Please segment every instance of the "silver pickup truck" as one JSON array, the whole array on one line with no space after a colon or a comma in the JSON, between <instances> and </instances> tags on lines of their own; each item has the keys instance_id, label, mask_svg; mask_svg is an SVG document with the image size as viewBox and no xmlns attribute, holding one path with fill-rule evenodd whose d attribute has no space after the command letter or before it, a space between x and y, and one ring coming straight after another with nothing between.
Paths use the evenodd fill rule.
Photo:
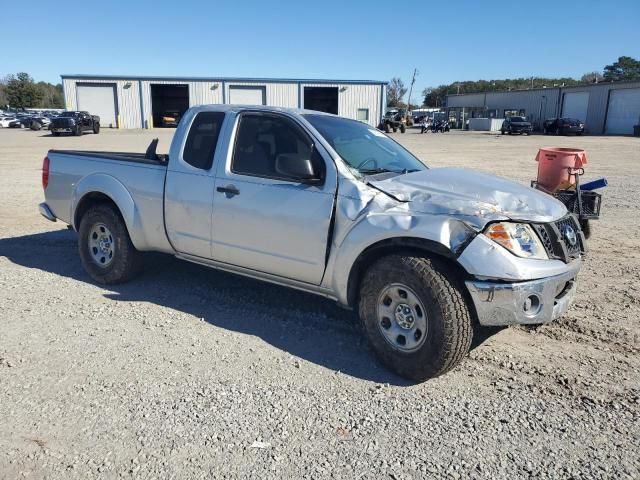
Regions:
<instances>
[{"instance_id":1,"label":"silver pickup truck","mask_svg":"<svg viewBox=\"0 0 640 480\"><path fill-rule=\"evenodd\" d=\"M145 154L50 150L43 164L43 183L46 201L38 206L43 217L67 223L79 233L79 252L84 268L95 281L106 284L126 281L140 271L142 251L161 251L185 260L322 295L357 310L373 350L397 374L421 381L451 370L468 352L476 325L539 324L552 321L566 311L574 297L585 241L577 220L553 197L508 180L462 169L446 168L430 169L387 135L360 122L312 111L227 105L193 107L179 123L168 155L157 155L153 143Z\"/></svg>"}]
</instances>

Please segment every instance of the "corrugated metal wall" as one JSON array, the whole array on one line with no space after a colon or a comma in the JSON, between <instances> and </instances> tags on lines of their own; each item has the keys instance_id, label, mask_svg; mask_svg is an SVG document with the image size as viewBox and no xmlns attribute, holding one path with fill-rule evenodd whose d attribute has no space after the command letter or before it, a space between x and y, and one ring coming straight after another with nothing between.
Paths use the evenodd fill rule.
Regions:
<instances>
[{"instance_id":1,"label":"corrugated metal wall","mask_svg":"<svg viewBox=\"0 0 640 480\"><path fill-rule=\"evenodd\" d=\"M589 92L589 100L585 124L586 132L592 134L604 134L610 91L631 88L640 88L640 82L625 82L623 83L603 83L570 87L563 87L505 92L493 92L469 94L451 95L447 96L447 108L470 108L486 106L487 109L498 109L498 115L502 117L505 109L525 109L527 117L537 126L540 120L562 115L562 107L563 97L565 93Z\"/></svg>"},{"instance_id":2,"label":"corrugated metal wall","mask_svg":"<svg viewBox=\"0 0 640 480\"><path fill-rule=\"evenodd\" d=\"M266 86L266 105L293 108L303 107L304 86L335 87L339 89L339 115L356 119L358 109L365 108L369 110L369 124L375 126L380 120L385 93L385 86L380 84L336 83L308 83L303 81L267 82L236 80L207 81L203 80L191 81L152 79L95 79L88 77L77 78L65 77L63 83L67 108L73 110L77 109L76 98L76 83L108 83L116 85L118 111L120 128L148 128L152 126L152 109L151 84L180 85L188 85L190 106L205 104L221 104L229 100L229 86Z\"/></svg>"},{"instance_id":3,"label":"corrugated metal wall","mask_svg":"<svg viewBox=\"0 0 640 480\"><path fill-rule=\"evenodd\" d=\"M77 93L76 84L111 84L116 86L117 104L117 110L116 115L118 119L119 128L141 128L139 83L134 80L126 80L64 79L63 84L66 105L64 106L69 110L77 110Z\"/></svg>"},{"instance_id":4,"label":"corrugated metal wall","mask_svg":"<svg viewBox=\"0 0 640 480\"><path fill-rule=\"evenodd\" d=\"M304 87L334 87L338 88L338 115L353 119L357 119L357 111L360 107L369 109L369 119L367 123L376 127L382 114L380 110L381 102L381 85L348 84L308 83L300 82L301 94L301 103L300 107L304 109Z\"/></svg>"},{"instance_id":5,"label":"corrugated metal wall","mask_svg":"<svg viewBox=\"0 0 640 480\"><path fill-rule=\"evenodd\" d=\"M189 105L192 106L206 104L222 104L222 82L194 81L158 80L141 80L142 88L142 104L141 108L143 109L145 122L144 128L150 128L152 125L152 106L151 85L187 85L189 94ZM135 128L142 128L140 126Z\"/></svg>"},{"instance_id":6,"label":"corrugated metal wall","mask_svg":"<svg viewBox=\"0 0 640 480\"><path fill-rule=\"evenodd\" d=\"M229 99L229 88L232 86L246 86L265 87L266 93L266 104L270 106L275 106L293 108L298 108L298 83L265 83L253 82L231 81L229 82L225 82L225 98L228 103Z\"/></svg>"}]
</instances>

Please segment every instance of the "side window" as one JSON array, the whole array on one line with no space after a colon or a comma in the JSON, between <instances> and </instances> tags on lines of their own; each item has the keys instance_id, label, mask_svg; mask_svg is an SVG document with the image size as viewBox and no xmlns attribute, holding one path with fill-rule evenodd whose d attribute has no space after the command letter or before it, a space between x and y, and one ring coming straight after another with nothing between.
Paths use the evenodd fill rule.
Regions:
<instances>
[{"instance_id":1,"label":"side window","mask_svg":"<svg viewBox=\"0 0 640 480\"><path fill-rule=\"evenodd\" d=\"M316 153L311 140L299 127L289 120L278 116L249 114L243 114L240 119L235 144L231 168L234 173L269 178L282 178L275 169L276 158L280 155L287 154L302 161L312 159L317 166L321 160Z\"/></svg>"},{"instance_id":2,"label":"side window","mask_svg":"<svg viewBox=\"0 0 640 480\"><path fill-rule=\"evenodd\" d=\"M184 148L182 157L184 161L196 168L208 171L211 167L221 127L225 114L224 112L202 112L197 114L191 125Z\"/></svg>"}]
</instances>

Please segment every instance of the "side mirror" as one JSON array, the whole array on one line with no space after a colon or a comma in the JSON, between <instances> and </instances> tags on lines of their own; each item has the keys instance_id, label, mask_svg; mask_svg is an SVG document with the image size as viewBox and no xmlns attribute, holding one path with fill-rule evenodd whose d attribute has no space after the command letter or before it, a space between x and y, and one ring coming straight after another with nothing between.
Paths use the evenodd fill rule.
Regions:
<instances>
[{"instance_id":1,"label":"side mirror","mask_svg":"<svg viewBox=\"0 0 640 480\"><path fill-rule=\"evenodd\" d=\"M276 172L286 178L298 181L301 183L314 185L322 182L322 180L316 172L311 159L300 159L297 154L280 154L276 156L275 167Z\"/></svg>"}]
</instances>

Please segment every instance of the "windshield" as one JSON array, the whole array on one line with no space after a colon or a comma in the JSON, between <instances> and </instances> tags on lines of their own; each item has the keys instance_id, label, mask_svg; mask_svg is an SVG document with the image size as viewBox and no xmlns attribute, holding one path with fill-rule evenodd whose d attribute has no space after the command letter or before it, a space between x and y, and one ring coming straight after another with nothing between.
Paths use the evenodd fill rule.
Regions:
<instances>
[{"instance_id":1,"label":"windshield","mask_svg":"<svg viewBox=\"0 0 640 480\"><path fill-rule=\"evenodd\" d=\"M76 112L66 111L64 112L63 112L58 116L63 117L75 117L79 114Z\"/></svg>"},{"instance_id":2,"label":"windshield","mask_svg":"<svg viewBox=\"0 0 640 480\"><path fill-rule=\"evenodd\" d=\"M525 122L527 121L524 117L516 116L512 116L511 119L512 122Z\"/></svg>"},{"instance_id":3,"label":"windshield","mask_svg":"<svg viewBox=\"0 0 640 480\"><path fill-rule=\"evenodd\" d=\"M379 131L364 123L339 117L325 115L307 114L305 117L327 141L351 169L363 175L368 175L387 172L404 173L428 169L425 165L396 142Z\"/></svg>"}]
</instances>

